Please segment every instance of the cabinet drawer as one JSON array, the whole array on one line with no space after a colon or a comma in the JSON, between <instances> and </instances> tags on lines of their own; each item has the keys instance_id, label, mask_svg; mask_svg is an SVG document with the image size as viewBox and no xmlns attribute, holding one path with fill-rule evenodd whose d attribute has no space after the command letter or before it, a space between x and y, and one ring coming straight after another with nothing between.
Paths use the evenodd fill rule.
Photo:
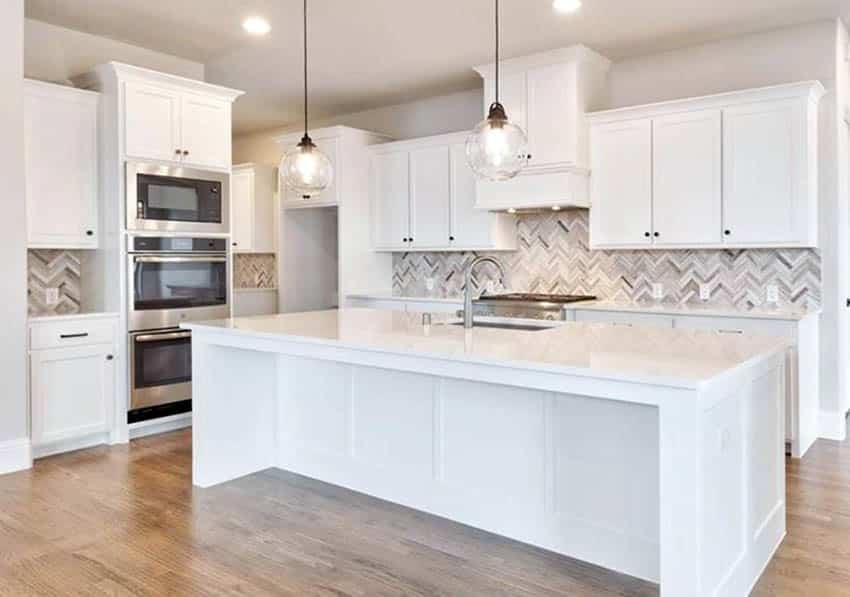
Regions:
<instances>
[{"instance_id":1,"label":"cabinet drawer","mask_svg":"<svg viewBox=\"0 0 850 597\"><path fill-rule=\"evenodd\" d=\"M673 328L673 318L669 316L643 313L620 312L598 311L585 311L577 310L575 314L575 321L580 322L598 322L616 324L614 325L652 327Z\"/></svg>"},{"instance_id":2,"label":"cabinet drawer","mask_svg":"<svg viewBox=\"0 0 850 597\"><path fill-rule=\"evenodd\" d=\"M30 349L35 350L101 344L114 344L116 322L112 319L82 319L80 320L66 320L55 322L39 322L30 324Z\"/></svg>"},{"instance_id":3,"label":"cabinet drawer","mask_svg":"<svg viewBox=\"0 0 850 597\"><path fill-rule=\"evenodd\" d=\"M796 323L789 321L761 319L702 317L698 316L681 316L675 318L674 324L676 328L685 329L706 330L729 334L746 334L770 336L774 336L796 340Z\"/></svg>"}]
</instances>

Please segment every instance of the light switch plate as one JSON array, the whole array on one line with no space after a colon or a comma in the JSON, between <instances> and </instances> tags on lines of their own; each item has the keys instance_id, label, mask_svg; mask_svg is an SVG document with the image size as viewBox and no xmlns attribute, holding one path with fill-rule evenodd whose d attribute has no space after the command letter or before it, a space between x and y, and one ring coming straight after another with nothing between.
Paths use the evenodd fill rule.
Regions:
<instances>
[{"instance_id":1,"label":"light switch plate","mask_svg":"<svg viewBox=\"0 0 850 597\"><path fill-rule=\"evenodd\" d=\"M706 301L710 300L711 296L711 290L708 284L701 284L699 287L699 295L701 300Z\"/></svg>"},{"instance_id":2,"label":"light switch plate","mask_svg":"<svg viewBox=\"0 0 850 597\"><path fill-rule=\"evenodd\" d=\"M59 303L59 288L54 287L45 289L45 301L48 306L53 306Z\"/></svg>"},{"instance_id":3,"label":"light switch plate","mask_svg":"<svg viewBox=\"0 0 850 597\"><path fill-rule=\"evenodd\" d=\"M652 283L652 294L653 298L658 300L663 299L664 295L663 285L659 283Z\"/></svg>"},{"instance_id":4,"label":"light switch plate","mask_svg":"<svg viewBox=\"0 0 850 597\"><path fill-rule=\"evenodd\" d=\"M768 285L766 289L766 298L767 302L775 304L779 302L779 298L778 287L774 285Z\"/></svg>"}]
</instances>

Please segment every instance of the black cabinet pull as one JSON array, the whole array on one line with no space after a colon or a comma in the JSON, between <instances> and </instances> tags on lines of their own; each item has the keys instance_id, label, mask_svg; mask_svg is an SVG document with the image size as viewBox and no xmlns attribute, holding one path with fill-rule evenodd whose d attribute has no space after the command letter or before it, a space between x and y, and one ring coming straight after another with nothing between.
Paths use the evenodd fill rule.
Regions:
<instances>
[{"instance_id":1,"label":"black cabinet pull","mask_svg":"<svg viewBox=\"0 0 850 597\"><path fill-rule=\"evenodd\" d=\"M233 247L237 247L238 245L238 243L237 242L233 242L232 245Z\"/></svg>"},{"instance_id":2,"label":"black cabinet pull","mask_svg":"<svg viewBox=\"0 0 850 597\"><path fill-rule=\"evenodd\" d=\"M83 338L88 337L89 333L78 333L76 334L60 334L60 339L70 339Z\"/></svg>"},{"instance_id":3,"label":"black cabinet pull","mask_svg":"<svg viewBox=\"0 0 850 597\"><path fill-rule=\"evenodd\" d=\"M114 359L114 356L110 354L106 356L106 360L110 361Z\"/></svg>"},{"instance_id":4,"label":"black cabinet pull","mask_svg":"<svg viewBox=\"0 0 850 597\"><path fill-rule=\"evenodd\" d=\"M182 153L184 156L188 156L189 155L189 151L185 150L183 150Z\"/></svg>"},{"instance_id":5,"label":"black cabinet pull","mask_svg":"<svg viewBox=\"0 0 850 597\"><path fill-rule=\"evenodd\" d=\"M655 232L653 236L657 238L660 237L660 233L659 232Z\"/></svg>"},{"instance_id":6,"label":"black cabinet pull","mask_svg":"<svg viewBox=\"0 0 850 597\"><path fill-rule=\"evenodd\" d=\"M91 230L87 230L86 233L87 236L93 236L94 234L95 233Z\"/></svg>"},{"instance_id":7,"label":"black cabinet pull","mask_svg":"<svg viewBox=\"0 0 850 597\"><path fill-rule=\"evenodd\" d=\"M645 232L644 236L647 238L649 238L651 236L650 232Z\"/></svg>"},{"instance_id":8,"label":"black cabinet pull","mask_svg":"<svg viewBox=\"0 0 850 597\"><path fill-rule=\"evenodd\" d=\"M183 152L179 149L176 149L175 152L176 155L179 155Z\"/></svg>"},{"instance_id":9,"label":"black cabinet pull","mask_svg":"<svg viewBox=\"0 0 850 597\"><path fill-rule=\"evenodd\" d=\"M724 235L728 236L731 235L731 230L727 229L728 230L724 230Z\"/></svg>"},{"instance_id":10,"label":"black cabinet pull","mask_svg":"<svg viewBox=\"0 0 850 597\"><path fill-rule=\"evenodd\" d=\"M450 236L449 239L450 241L454 241L455 239L455 237L454 236Z\"/></svg>"}]
</instances>

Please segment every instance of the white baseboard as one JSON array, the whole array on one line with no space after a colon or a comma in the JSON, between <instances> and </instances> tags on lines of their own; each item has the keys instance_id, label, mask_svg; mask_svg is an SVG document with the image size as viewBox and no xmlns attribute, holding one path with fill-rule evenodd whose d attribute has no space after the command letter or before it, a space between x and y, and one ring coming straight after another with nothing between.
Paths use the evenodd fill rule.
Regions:
<instances>
[{"instance_id":1,"label":"white baseboard","mask_svg":"<svg viewBox=\"0 0 850 597\"><path fill-rule=\"evenodd\" d=\"M58 454L81 450L109 443L109 432L102 432L88 435L76 438L62 440L36 446L32 448L32 458L39 459Z\"/></svg>"},{"instance_id":2,"label":"white baseboard","mask_svg":"<svg viewBox=\"0 0 850 597\"><path fill-rule=\"evenodd\" d=\"M827 411L821 410L819 414L819 437L825 439L840 441L846 440L846 414L839 411Z\"/></svg>"},{"instance_id":3,"label":"white baseboard","mask_svg":"<svg viewBox=\"0 0 850 597\"><path fill-rule=\"evenodd\" d=\"M32 461L31 444L29 438L23 438L4 442L0 442L0 474L5 474L28 469L32 467Z\"/></svg>"},{"instance_id":4,"label":"white baseboard","mask_svg":"<svg viewBox=\"0 0 850 597\"><path fill-rule=\"evenodd\" d=\"M129 439L133 439L170 432L192 426L192 413L190 412L152 420L135 423L129 425Z\"/></svg>"}]
</instances>

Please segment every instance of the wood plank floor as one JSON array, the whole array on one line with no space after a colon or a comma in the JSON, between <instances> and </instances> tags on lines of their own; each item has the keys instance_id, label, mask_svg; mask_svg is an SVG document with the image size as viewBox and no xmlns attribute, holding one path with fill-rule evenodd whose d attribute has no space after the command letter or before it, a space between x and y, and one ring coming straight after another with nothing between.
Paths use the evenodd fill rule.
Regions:
<instances>
[{"instance_id":1,"label":"wood plank floor","mask_svg":"<svg viewBox=\"0 0 850 597\"><path fill-rule=\"evenodd\" d=\"M282 472L270 471L207 490L194 490L190 483L191 433L186 431L136 441L130 446L94 449L41 460L32 471L0 477L0 595L261 595L370 596L374 595L569 596L658 595L658 587L427 515ZM820 441L802 463L788 462L789 535L755 591L757 595L850 595L850 445Z\"/></svg>"}]
</instances>

